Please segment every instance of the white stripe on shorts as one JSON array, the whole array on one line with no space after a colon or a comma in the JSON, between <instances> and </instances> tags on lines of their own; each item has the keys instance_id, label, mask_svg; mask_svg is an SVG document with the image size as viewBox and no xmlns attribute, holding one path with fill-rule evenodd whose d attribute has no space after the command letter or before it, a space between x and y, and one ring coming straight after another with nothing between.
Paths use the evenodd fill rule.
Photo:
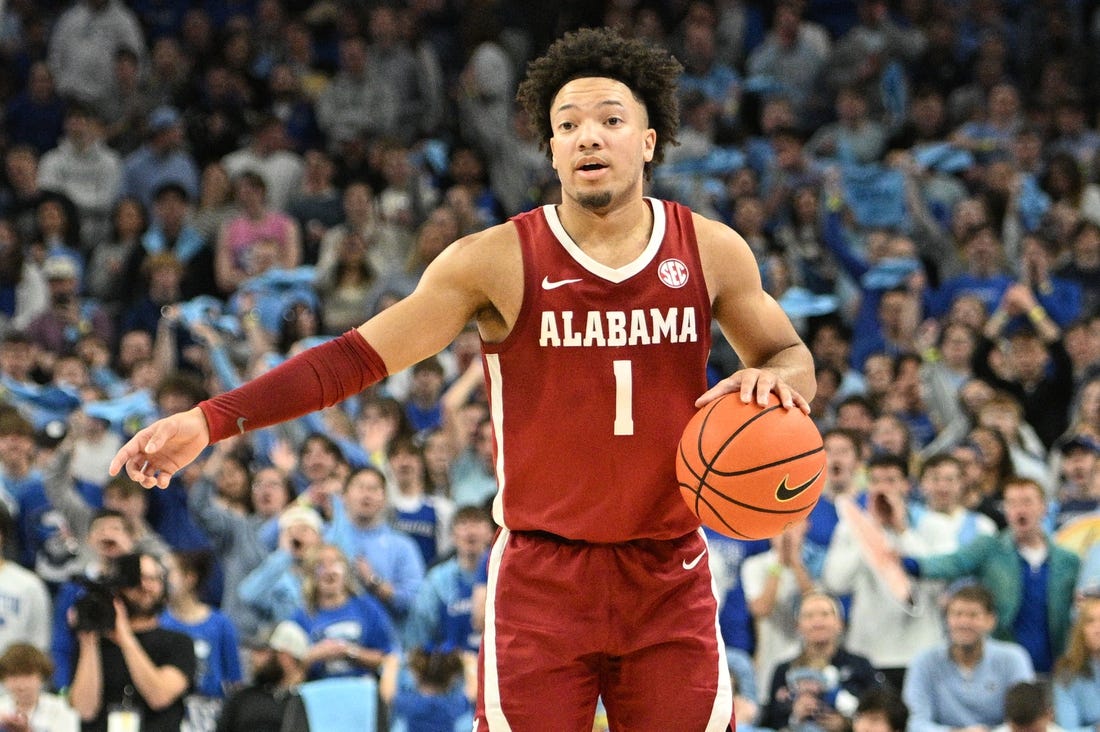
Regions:
<instances>
[{"instance_id":1,"label":"white stripe on shorts","mask_svg":"<svg viewBox=\"0 0 1100 732\"><path fill-rule=\"evenodd\" d=\"M495 616L495 598L497 590L502 554L510 536L508 528L501 528L499 535L491 550L488 563L484 631L482 641L482 649L484 660L483 696L486 720L490 732L511 732L510 726L503 712L501 701L497 662Z\"/></svg>"}]
</instances>

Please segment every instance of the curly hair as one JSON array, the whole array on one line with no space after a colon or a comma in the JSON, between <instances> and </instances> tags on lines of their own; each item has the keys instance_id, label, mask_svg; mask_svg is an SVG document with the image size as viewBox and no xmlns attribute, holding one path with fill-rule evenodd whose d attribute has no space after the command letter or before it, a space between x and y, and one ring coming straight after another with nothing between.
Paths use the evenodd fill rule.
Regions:
<instances>
[{"instance_id":1,"label":"curly hair","mask_svg":"<svg viewBox=\"0 0 1100 732\"><path fill-rule=\"evenodd\" d=\"M682 69L681 64L664 50L634 39L627 39L606 28L595 29L585 28L566 34L550 46L546 53L529 64L525 80L518 87L516 98L528 114L533 130L540 140L540 147L550 155L549 141L553 134L549 112L554 97L565 84L574 79L586 77L604 77L614 79L626 85L646 108L650 126L656 133L656 144L652 161L645 164L645 178L650 179L653 167L662 162L665 145L677 145L676 132L680 121L676 85Z\"/></svg>"}]
</instances>

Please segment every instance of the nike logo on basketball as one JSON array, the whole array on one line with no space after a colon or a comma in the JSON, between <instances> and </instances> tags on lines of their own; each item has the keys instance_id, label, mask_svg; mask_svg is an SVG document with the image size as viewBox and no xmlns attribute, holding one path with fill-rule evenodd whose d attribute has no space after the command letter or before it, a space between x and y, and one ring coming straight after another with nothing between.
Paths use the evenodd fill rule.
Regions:
<instances>
[{"instance_id":1,"label":"nike logo on basketball","mask_svg":"<svg viewBox=\"0 0 1100 732\"><path fill-rule=\"evenodd\" d=\"M236 423L239 430L242 435L245 434L245 424L247 419L243 417L238 417Z\"/></svg>"},{"instance_id":2,"label":"nike logo on basketball","mask_svg":"<svg viewBox=\"0 0 1100 732\"><path fill-rule=\"evenodd\" d=\"M820 470L809 479L803 483L792 488L787 487L787 480L789 476L784 476L778 487L775 494L778 501L789 501L799 496L813 484L821 474Z\"/></svg>"},{"instance_id":3,"label":"nike logo on basketball","mask_svg":"<svg viewBox=\"0 0 1100 732\"><path fill-rule=\"evenodd\" d=\"M682 563L682 568L689 571L694 569L699 563L707 552L707 549L704 549L700 554L690 561L684 560Z\"/></svg>"},{"instance_id":4,"label":"nike logo on basketball","mask_svg":"<svg viewBox=\"0 0 1100 732\"><path fill-rule=\"evenodd\" d=\"M541 284L543 290L552 290L567 285L583 281L580 278L552 281L547 277L544 278Z\"/></svg>"}]
</instances>

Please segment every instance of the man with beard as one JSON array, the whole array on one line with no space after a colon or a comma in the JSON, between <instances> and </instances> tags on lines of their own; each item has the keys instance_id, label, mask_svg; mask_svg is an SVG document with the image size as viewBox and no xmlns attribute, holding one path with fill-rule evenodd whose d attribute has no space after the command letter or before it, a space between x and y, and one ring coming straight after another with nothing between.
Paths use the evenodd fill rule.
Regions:
<instances>
[{"instance_id":1,"label":"man with beard","mask_svg":"<svg viewBox=\"0 0 1100 732\"><path fill-rule=\"evenodd\" d=\"M186 635L159 627L158 617L166 603L166 570L153 555L142 553L138 555L140 577L135 585L119 589L113 600L115 619L113 630L105 631L77 630L78 652L75 672L70 690L70 702L81 718L85 732L105 732L109 729L130 729L139 719L142 732L178 731L185 715L183 699L194 677L196 664L192 640Z\"/></svg>"},{"instance_id":2,"label":"man with beard","mask_svg":"<svg viewBox=\"0 0 1100 732\"><path fill-rule=\"evenodd\" d=\"M217 728L217 732L284 732L309 729L304 719L304 711L300 703L288 704L297 699L296 689L306 679L306 665L304 660L309 647L309 640L304 630L292 621L283 621L277 625L266 640L252 651L253 676L251 684L236 691L227 698Z\"/></svg>"}]
</instances>

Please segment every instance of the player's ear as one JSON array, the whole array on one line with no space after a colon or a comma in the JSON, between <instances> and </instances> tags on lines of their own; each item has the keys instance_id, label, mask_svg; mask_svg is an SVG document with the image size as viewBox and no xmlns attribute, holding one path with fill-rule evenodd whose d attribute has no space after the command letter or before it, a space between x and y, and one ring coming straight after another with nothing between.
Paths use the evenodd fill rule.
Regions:
<instances>
[{"instance_id":1,"label":"player's ear","mask_svg":"<svg viewBox=\"0 0 1100 732\"><path fill-rule=\"evenodd\" d=\"M651 128L647 130L643 139L643 158L645 162L652 162L654 155L657 136L655 130Z\"/></svg>"}]
</instances>

